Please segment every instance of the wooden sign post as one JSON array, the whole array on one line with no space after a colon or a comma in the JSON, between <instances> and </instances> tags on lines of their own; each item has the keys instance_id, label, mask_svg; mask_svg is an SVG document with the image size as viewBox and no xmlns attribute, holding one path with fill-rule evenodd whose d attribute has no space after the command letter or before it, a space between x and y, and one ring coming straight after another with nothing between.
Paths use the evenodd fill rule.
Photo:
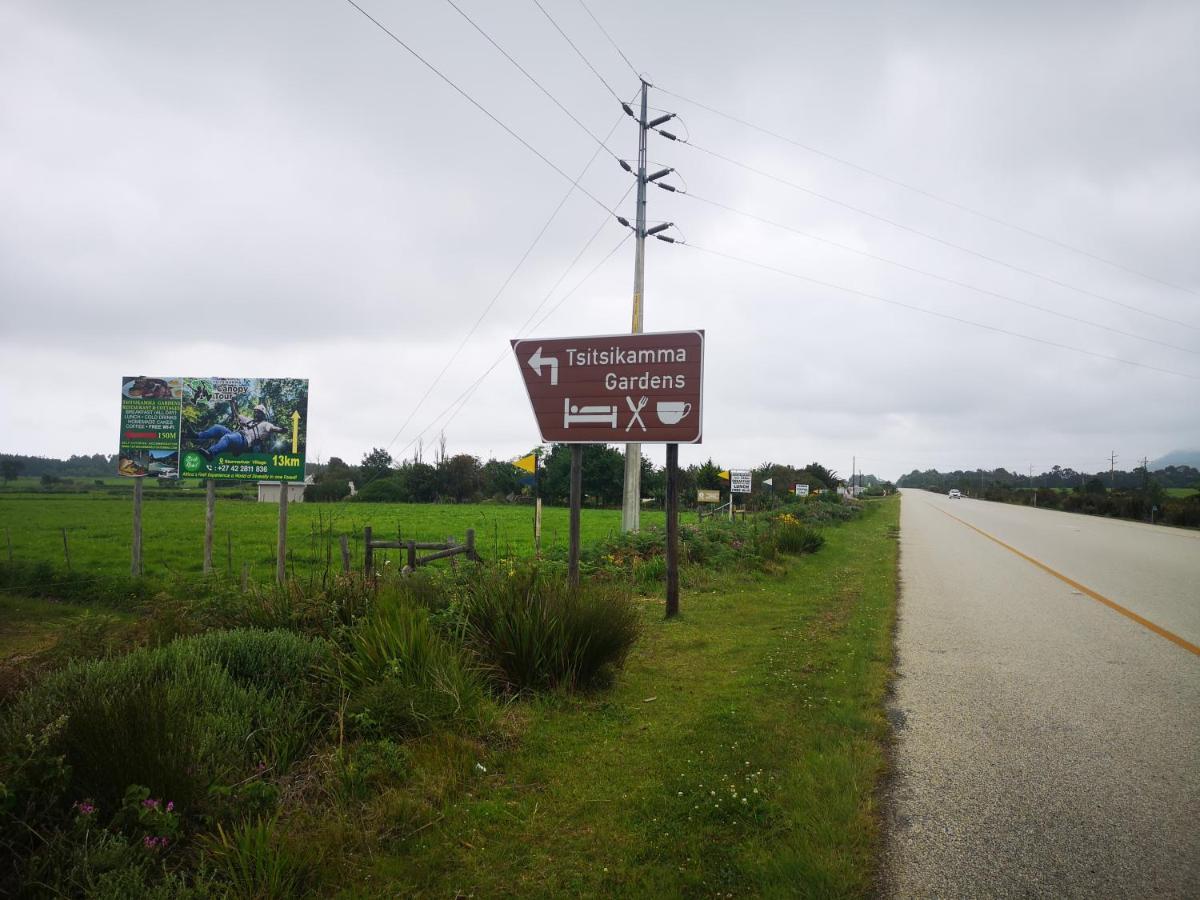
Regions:
<instances>
[{"instance_id":1,"label":"wooden sign post","mask_svg":"<svg viewBox=\"0 0 1200 900\"><path fill-rule=\"evenodd\" d=\"M667 565L666 580L666 617L670 618L679 614L678 548L679 538L678 515L678 444L666 444L666 561Z\"/></svg>"},{"instance_id":2,"label":"wooden sign post","mask_svg":"<svg viewBox=\"0 0 1200 900\"><path fill-rule=\"evenodd\" d=\"M276 579L278 584L285 585L287 580L286 565L286 545L288 506L288 483L281 481L280 486L277 553Z\"/></svg>"},{"instance_id":3,"label":"wooden sign post","mask_svg":"<svg viewBox=\"0 0 1200 900\"><path fill-rule=\"evenodd\" d=\"M569 547L568 572L570 584L574 587L578 587L580 580L579 566L580 560L581 539L580 532L582 493L582 462L583 446L578 444L573 444L570 449L571 456L570 467Z\"/></svg>"},{"instance_id":4,"label":"wooden sign post","mask_svg":"<svg viewBox=\"0 0 1200 900\"><path fill-rule=\"evenodd\" d=\"M215 515L215 481L209 477L206 481L205 527L203 553L203 573L207 575L213 573L213 538Z\"/></svg>"},{"instance_id":5,"label":"wooden sign post","mask_svg":"<svg viewBox=\"0 0 1200 900\"><path fill-rule=\"evenodd\" d=\"M142 498L144 477L134 477L133 506L133 523L132 546L131 573L135 577L142 574Z\"/></svg>"},{"instance_id":6,"label":"wooden sign post","mask_svg":"<svg viewBox=\"0 0 1200 900\"><path fill-rule=\"evenodd\" d=\"M579 585L580 521L582 498L582 444L667 444L668 497L667 510L667 616L675 616L679 610L678 565L678 443L701 443L702 435L704 331L512 340L512 346L543 441L571 444L570 521L568 572L572 586Z\"/></svg>"}]
</instances>

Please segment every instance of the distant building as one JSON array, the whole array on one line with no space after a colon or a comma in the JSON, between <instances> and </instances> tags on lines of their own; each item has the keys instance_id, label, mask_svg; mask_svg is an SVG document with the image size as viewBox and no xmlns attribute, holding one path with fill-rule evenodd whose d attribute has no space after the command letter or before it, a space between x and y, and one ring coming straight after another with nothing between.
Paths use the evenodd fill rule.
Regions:
<instances>
[{"instance_id":1,"label":"distant building","mask_svg":"<svg viewBox=\"0 0 1200 900\"><path fill-rule=\"evenodd\" d=\"M275 481L257 481L258 492L257 501L278 504L280 500L280 481ZM299 503L304 501L304 490L309 482L308 478L303 482L287 482L288 503Z\"/></svg>"}]
</instances>

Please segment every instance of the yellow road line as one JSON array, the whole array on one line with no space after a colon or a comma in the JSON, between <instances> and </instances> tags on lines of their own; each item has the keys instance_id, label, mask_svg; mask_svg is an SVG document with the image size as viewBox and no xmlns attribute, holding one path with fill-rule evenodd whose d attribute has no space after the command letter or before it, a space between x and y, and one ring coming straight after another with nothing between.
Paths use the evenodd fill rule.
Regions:
<instances>
[{"instance_id":1,"label":"yellow road line","mask_svg":"<svg viewBox=\"0 0 1200 900\"><path fill-rule=\"evenodd\" d=\"M1136 613L1061 573L1035 558L1008 544L991 534L964 520L938 507L928 504L935 509L1020 557L1040 569L1069 585L1081 593L1102 604L1188 651L1200 657L1200 647L1144 618Z\"/></svg>"}]
</instances>

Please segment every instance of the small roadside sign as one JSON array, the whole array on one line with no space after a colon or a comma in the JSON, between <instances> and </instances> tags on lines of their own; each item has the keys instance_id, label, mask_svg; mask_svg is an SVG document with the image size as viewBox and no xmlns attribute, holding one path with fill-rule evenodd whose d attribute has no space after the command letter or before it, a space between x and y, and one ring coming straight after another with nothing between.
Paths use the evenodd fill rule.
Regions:
<instances>
[{"instance_id":1,"label":"small roadside sign","mask_svg":"<svg viewBox=\"0 0 1200 900\"><path fill-rule=\"evenodd\" d=\"M807 484L795 484L795 496L805 497L809 495L810 486Z\"/></svg>"},{"instance_id":2,"label":"small roadside sign","mask_svg":"<svg viewBox=\"0 0 1200 900\"><path fill-rule=\"evenodd\" d=\"M697 502L702 503L720 503L720 490L697 489Z\"/></svg>"},{"instance_id":3,"label":"small roadside sign","mask_svg":"<svg viewBox=\"0 0 1200 900\"><path fill-rule=\"evenodd\" d=\"M700 443L702 439L703 371L704 331L693 331L540 339L512 339L511 343L543 441L559 443Z\"/></svg>"},{"instance_id":4,"label":"small roadside sign","mask_svg":"<svg viewBox=\"0 0 1200 900\"><path fill-rule=\"evenodd\" d=\"M737 493L748 494L752 492L752 479L751 470L747 469L730 469L730 489L731 493Z\"/></svg>"}]
</instances>

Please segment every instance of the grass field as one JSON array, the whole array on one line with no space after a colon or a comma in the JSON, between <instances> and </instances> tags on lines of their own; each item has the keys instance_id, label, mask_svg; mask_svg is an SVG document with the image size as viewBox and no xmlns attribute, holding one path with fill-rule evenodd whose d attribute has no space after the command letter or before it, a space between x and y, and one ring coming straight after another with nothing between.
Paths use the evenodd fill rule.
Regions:
<instances>
[{"instance_id":1,"label":"grass field","mask_svg":"<svg viewBox=\"0 0 1200 900\"><path fill-rule=\"evenodd\" d=\"M519 711L521 739L491 752L466 759L465 787L382 849L373 837L383 815L377 806L331 809L291 824L304 843L339 847L342 896L480 897L647 896L761 896L850 897L870 894L880 835L874 791L885 768L883 698L890 672L895 598L899 498L892 498L853 523L826 530L828 543L819 553L790 562L784 575L726 579L704 593L684 593L681 619L665 622L658 602L646 602L644 636L613 690L591 698L543 697Z\"/></svg>"},{"instance_id":2,"label":"grass field","mask_svg":"<svg viewBox=\"0 0 1200 900\"><path fill-rule=\"evenodd\" d=\"M1193 488L1166 488L1164 491L1167 496L1175 498L1186 498L1200 493L1200 490Z\"/></svg>"},{"instance_id":3,"label":"grass field","mask_svg":"<svg viewBox=\"0 0 1200 900\"><path fill-rule=\"evenodd\" d=\"M330 563L340 568L339 534L349 536L353 566L361 566L362 527L370 525L377 539L402 538L436 542L452 536L461 541L468 527L476 530L478 551L484 556L532 555L532 507L525 505L487 504L395 504L375 503L301 504L289 507L289 555L292 572L299 578ZM128 574L132 524L131 495L7 492L0 495L0 539L10 539L13 559L18 562L44 561L66 567L62 533L65 528L72 569L99 574ZM179 490L147 488L143 509L143 568L148 575L197 575L201 572L204 519L203 491L181 497ZM278 506L274 504L218 499L213 555L217 571L240 573L243 563L251 566L251 577L264 581L274 577ZM582 540L586 545L619 530L620 510L582 510ZM568 510L546 507L543 516L543 547L565 547L568 533ZM662 511L645 511L644 525L661 525L665 520ZM376 553L379 566L401 557L399 551ZM0 545L0 553L7 553L7 545Z\"/></svg>"}]
</instances>

